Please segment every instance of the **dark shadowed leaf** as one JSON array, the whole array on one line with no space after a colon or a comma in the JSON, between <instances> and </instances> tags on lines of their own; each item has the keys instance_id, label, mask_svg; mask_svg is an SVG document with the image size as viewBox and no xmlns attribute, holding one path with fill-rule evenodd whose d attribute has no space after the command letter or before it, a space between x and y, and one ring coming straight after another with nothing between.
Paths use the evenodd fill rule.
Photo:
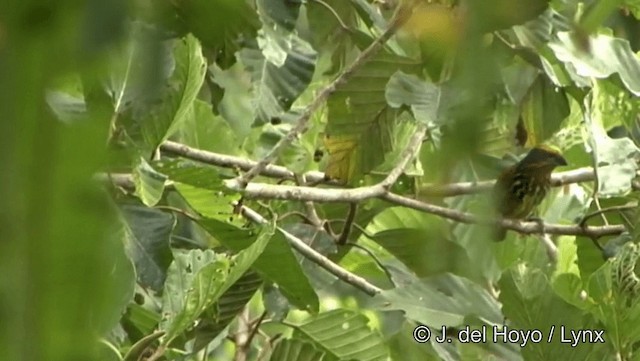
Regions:
<instances>
[{"instance_id":1,"label":"dark shadowed leaf","mask_svg":"<svg viewBox=\"0 0 640 361\"><path fill-rule=\"evenodd\" d=\"M170 237L175 225L175 218L170 214L157 210L135 205L123 205L121 209L124 219L127 252L135 264L138 282L142 285L158 291L162 289L166 276L167 269L171 262L171 252L169 248Z\"/></svg>"}]
</instances>

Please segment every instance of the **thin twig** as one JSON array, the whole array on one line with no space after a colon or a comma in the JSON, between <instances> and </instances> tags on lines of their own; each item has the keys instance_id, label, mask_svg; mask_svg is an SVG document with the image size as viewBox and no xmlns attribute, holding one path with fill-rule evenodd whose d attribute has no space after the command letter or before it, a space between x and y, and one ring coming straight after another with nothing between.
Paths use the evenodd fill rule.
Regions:
<instances>
[{"instance_id":1,"label":"thin twig","mask_svg":"<svg viewBox=\"0 0 640 361\"><path fill-rule=\"evenodd\" d=\"M269 152L253 167L246 173L240 177L234 178L234 182L229 184L231 189L243 189L256 176L262 173L265 168L276 158L280 151L293 142L297 137L308 129L308 124L312 114L314 114L337 88L351 78L357 69L367 62L396 31L401 24L406 20L406 16L399 16L402 12L403 6L398 6L390 22L387 30L368 47L333 81L322 89L313 100L302 112L293 128L273 146Z\"/></svg>"},{"instance_id":2,"label":"thin twig","mask_svg":"<svg viewBox=\"0 0 640 361\"><path fill-rule=\"evenodd\" d=\"M372 251L363 246L356 244L358 243L349 242L347 244L356 248L366 253L376 264L385 274L390 282L394 283L392 274L389 271L382 263Z\"/></svg>"},{"instance_id":3,"label":"thin twig","mask_svg":"<svg viewBox=\"0 0 640 361\"><path fill-rule=\"evenodd\" d=\"M267 313L266 309L259 317L255 323L251 321L251 330L246 341L246 345L251 345L251 343L256 334L265 318L267 314Z\"/></svg>"},{"instance_id":4,"label":"thin twig","mask_svg":"<svg viewBox=\"0 0 640 361\"><path fill-rule=\"evenodd\" d=\"M341 233L337 241L337 245L345 245L351 232L351 228L353 223L354 223L357 211L357 203L349 203L349 210Z\"/></svg>"},{"instance_id":5,"label":"thin twig","mask_svg":"<svg viewBox=\"0 0 640 361\"><path fill-rule=\"evenodd\" d=\"M310 201L305 201L304 204L308 218L310 219L312 225L316 227L319 230L323 229L324 222L318 215L314 203ZM296 183L299 185L308 185L304 174L299 177L296 177Z\"/></svg>"},{"instance_id":6,"label":"thin twig","mask_svg":"<svg viewBox=\"0 0 640 361\"><path fill-rule=\"evenodd\" d=\"M245 307L238 317L238 332L234 335L233 340L235 344L235 348L234 361L247 361L248 347L247 341L248 337L248 332L251 332L249 324L248 317L249 309Z\"/></svg>"},{"instance_id":7,"label":"thin twig","mask_svg":"<svg viewBox=\"0 0 640 361\"><path fill-rule=\"evenodd\" d=\"M146 361L156 361L160 359L164 354L166 351L166 345L162 344L160 344L156 349L153 354L146 359Z\"/></svg>"},{"instance_id":8,"label":"thin twig","mask_svg":"<svg viewBox=\"0 0 640 361\"><path fill-rule=\"evenodd\" d=\"M348 27L344 22L339 15L330 5L325 2L321 0L312 0L315 2L321 5L331 12L336 19L342 29L350 33L353 33L353 30Z\"/></svg>"},{"instance_id":9,"label":"thin twig","mask_svg":"<svg viewBox=\"0 0 640 361\"><path fill-rule=\"evenodd\" d=\"M395 204L401 205L462 223L488 225L496 225L524 234L539 234L544 233L553 234L583 236L595 238L611 235L617 235L625 231L625 227L621 225L597 226L564 225L556 224L548 224L534 221L530 222L507 219L484 219L472 214L458 211L452 209L431 204L391 193L386 193L381 198Z\"/></svg>"},{"instance_id":10,"label":"thin twig","mask_svg":"<svg viewBox=\"0 0 640 361\"><path fill-rule=\"evenodd\" d=\"M588 214L583 217L579 224L580 226L584 226L589 219L595 216L597 216L604 213L615 211L620 211L633 209L638 207L638 206L638 203L628 204L616 206L609 207L602 209L598 209Z\"/></svg>"},{"instance_id":11,"label":"thin twig","mask_svg":"<svg viewBox=\"0 0 640 361\"><path fill-rule=\"evenodd\" d=\"M204 163L221 167L237 169L244 171L248 171L256 166L258 162L239 157L197 149L183 144L171 141L165 141L160 145L160 149L164 152ZM275 178L291 180L295 180L295 173L282 166L272 165L268 165L259 173L264 176ZM330 180L321 172L314 171L305 173L305 177L308 182L319 182L337 185L339 182Z\"/></svg>"},{"instance_id":12,"label":"thin twig","mask_svg":"<svg viewBox=\"0 0 640 361\"><path fill-rule=\"evenodd\" d=\"M155 209L168 211L177 213L182 215L195 222L199 221L199 217L191 214L186 211L182 209L170 206L167 206L157 205L153 207Z\"/></svg>"},{"instance_id":13,"label":"thin twig","mask_svg":"<svg viewBox=\"0 0 640 361\"><path fill-rule=\"evenodd\" d=\"M277 227L278 231L282 233L294 249L306 258L315 263L346 283L350 284L368 294L372 296L379 293L383 290L370 283L365 279L346 270L323 255L319 253L309 246L303 241L281 228ZM257 223L267 223L268 221L255 211L245 206L241 206L241 214L246 218Z\"/></svg>"}]
</instances>

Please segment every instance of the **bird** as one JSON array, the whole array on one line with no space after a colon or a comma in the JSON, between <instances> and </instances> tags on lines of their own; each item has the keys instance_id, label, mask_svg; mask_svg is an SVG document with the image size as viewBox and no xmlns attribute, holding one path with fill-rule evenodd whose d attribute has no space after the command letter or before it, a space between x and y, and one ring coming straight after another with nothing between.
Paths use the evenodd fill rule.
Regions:
<instances>
[{"instance_id":1,"label":"bird","mask_svg":"<svg viewBox=\"0 0 640 361\"><path fill-rule=\"evenodd\" d=\"M525 219L531 216L537 207L541 203L548 192L551 182L551 173L557 166L564 166L568 163L558 150L545 145L538 145L530 150L522 160L504 170L498 177L493 189L493 199L496 213L504 218L515 219ZM497 225L494 234L495 240L502 241L506 235L506 229Z\"/></svg>"}]
</instances>

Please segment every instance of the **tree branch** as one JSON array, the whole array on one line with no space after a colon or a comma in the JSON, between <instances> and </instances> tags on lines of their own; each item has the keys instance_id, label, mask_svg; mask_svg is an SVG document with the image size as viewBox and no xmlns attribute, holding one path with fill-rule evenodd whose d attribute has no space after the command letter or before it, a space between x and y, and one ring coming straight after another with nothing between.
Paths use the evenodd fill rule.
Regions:
<instances>
[{"instance_id":1,"label":"tree branch","mask_svg":"<svg viewBox=\"0 0 640 361\"><path fill-rule=\"evenodd\" d=\"M488 191L494 186L496 180L489 180L478 182L462 182L439 185L431 184L423 185L419 190L419 194L424 196L439 197L447 197L470 194ZM556 173L552 174L551 181L552 186L559 186L572 183L591 181L595 180L593 168L589 167L585 167L564 172Z\"/></svg>"},{"instance_id":2,"label":"tree branch","mask_svg":"<svg viewBox=\"0 0 640 361\"><path fill-rule=\"evenodd\" d=\"M258 162L250 160L240 157L206 151L190 147L183 144L171 141L166 141L161 144L160 149L164 152L204 163L221 167L239 169L243 171L248 171L256 166ZM272 165L268 165L259 173L264 176L282 179L295 180L295 173L282 166ZM313 171L303 174L307 182L316 183L320 182L324 183L337 185L338 182L329 180L324 173L316 171Z\"/></svg>"},{"instance_id":3,"label":"tree branch","mask_svg":"<svg viewBox=\"0 0 640 361\"><path fill-rule=\"evenodd\" d=\"M278 185L255 183L250 183L244 191L245 196L253 198L325 202L326 203L337 202L354 203L373 198L379 198L394 204L404 206L462 223L471 224L475 223L482 224L498 224L505 228L524 234L543 233L585 236L595 239L610 235L618 235L625 230L624 225L594 226L545 224L543 228L539 222L522 222L505 219L499 220L480 219L475 215L440 206L388 192L379 185L362 187L351 189L320 189L311 187ZM131 175L120 174L112 179L117 185L124 186L132 185ZM101 174L98 178L109 184L109 178ZM559 181L572 180L576 179L569 177L564 178L559 177Z\"/></svg>"},{"instance_id":4,"label":"tree branch","mask_svg":"<svg viewBox=\"0 0 640 361\"><path fill-rule=\"evenodd\" d=\"M161 144L160 149L164 152L185 158L220 167L231 168L247 171L256 166L257 162L240 157L211 152L198 149L179 143L171 141L167 141ZM448 197L478 193L490 190L496 180L488 180L477 182L463 182L444 184L427 184L419 187L419 194L428 197ZM593 168L589 167L576 169L552 174L552 186L559 186L574 183L593 181L594 177ZM295 180L295 173L285 167L276 165L267 165L260 174L267 177L291 180ZM330 185L339 186L340 182L329 179L323 172L311 171L304 174L307 183L321 183ZM124 179L115 179L117 184L124 184ZM640 189L640 183L632 185L634 189ZM116 178L122 176L117 173Z\"/></svg>"},{"instance_id":5,"label":"tree branch","mask_svg":"<svg viewBox=\"0 0 640 361\"><path fill-rule=\"evenodd\" d=\"M309 246L303 241L290 233L277 226L277 230L282 233L293 248L306 258L315 263L337 277L339 279L355 287L372 296L379 293L383 290L370 283L365 279L346 270L323 255L319 253ZM241 206L240 211L243 216L249 220L256 223L267 223L268 221L255 211L245 206Z\"/></svg>"},{"instance_id":6,"label":"tree branch","mask_svg":"<svg viewBox=\"0 0 640 361\"><path fill-rule=\"evenodd\" d=\"M316 112L328 98L337 88L348 80L355 72L360 67L381 48L384 43L395 33L398 28L408 17L399 15L404 12L403 6L398 6L391 20L390 20L388 29L361 53L337 78L322 89L308 106L303 111L297 120L295 126L282 138L275 145L262 159L245 174L234 179L234 185L230 188L243 189L256 176L262 173L265 168L276 158L280 151L287 146L308 129L308 124L312 114Z\"/></svg>"},{"instance_id":7,"label":"tree branch","mask_svg":"<svg viewBox=\"0 0 640 361\"><path fill-rule=\"evenodd\" d=\"M625 231L624 225L596 226L589 226L549 224L538 222L534 222L520 221L508 219L483 219L475 215L431 204L391 193L387 193L380 198L384 199L392 203L408 207L462 223L472 224L493 225L497 224L503 227L520 233L527 234L541 233L582 236L593 238L597 238L610 235L617 235Z\"/></svg>"}]
</instances>

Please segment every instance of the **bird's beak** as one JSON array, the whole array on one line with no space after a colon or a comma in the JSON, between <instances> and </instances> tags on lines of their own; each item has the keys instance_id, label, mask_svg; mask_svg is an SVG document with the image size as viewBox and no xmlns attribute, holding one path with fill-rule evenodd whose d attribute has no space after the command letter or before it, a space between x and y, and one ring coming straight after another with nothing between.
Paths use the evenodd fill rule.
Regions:
<instances>
[{"instance_id":1,"label":"bird's beak","mask_svg":"<svg viewBox=\"0 0 640 361\"><path fill-rule=\"evenodd\" d=\"M564 157L563 157L559 155L555 158L556 162L556 165L559 166L564 166L568 165L568 164Z\"/></svg>"}]
</instances>

